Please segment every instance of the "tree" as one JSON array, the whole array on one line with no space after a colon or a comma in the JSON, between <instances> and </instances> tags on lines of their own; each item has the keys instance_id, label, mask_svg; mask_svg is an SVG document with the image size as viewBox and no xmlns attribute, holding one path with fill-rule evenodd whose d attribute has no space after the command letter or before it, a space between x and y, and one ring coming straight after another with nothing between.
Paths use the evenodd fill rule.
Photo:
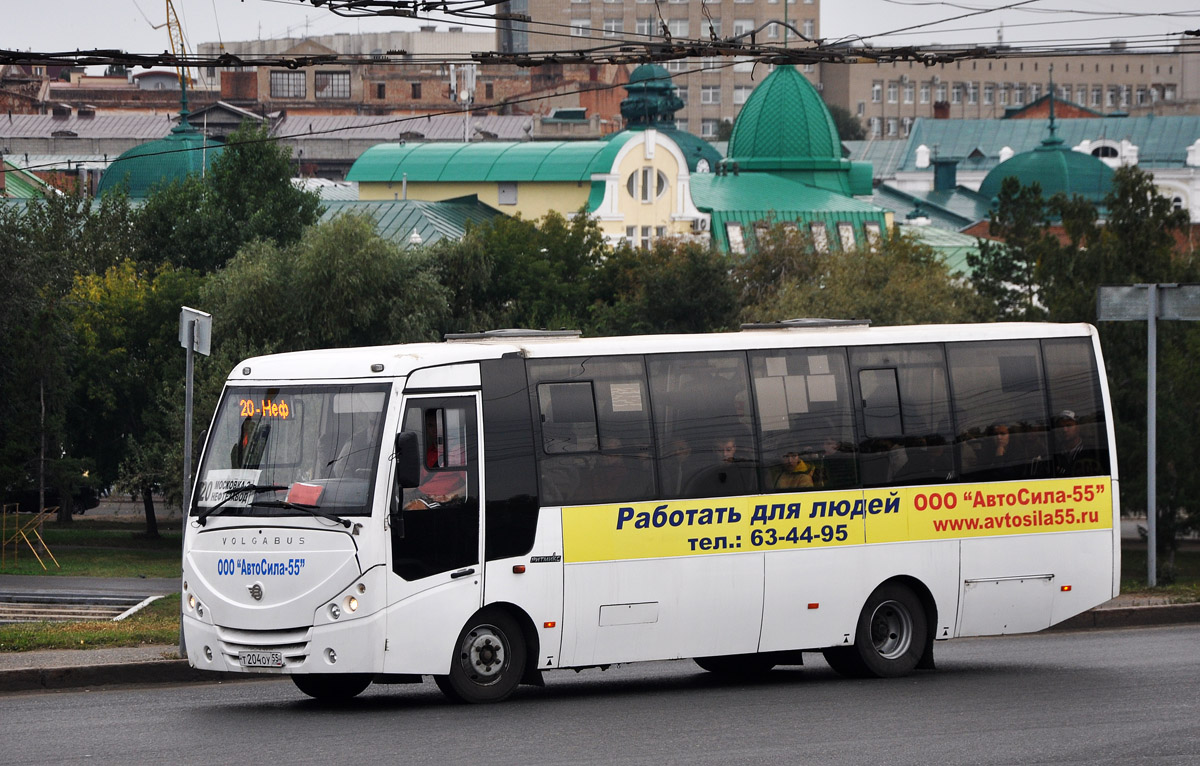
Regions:
<instances>
[{"instance_id":1,"label":"tree","mask_svg":"<svg viewBox=\"0 0 1200 766\"><path fill-rule=\"evenodd\" d=\"M94 458L100 477L141 496L150 538L158 536L153 494L160 489L171 499L179 497L181 417L169 417L182 397L180 386L184 372L184 356L177 337L179 307L197 302L202 279L196 272L162 265L152 272L142 272L129 258L99 274L78 276L70 295L69 310L78 348L72 432L75 449Z\"/></svg>"},{"instance_id":2,"label":"tree","mask_svg":"<svg viewBox=\"0 0 1200 766\"><path fill-rule=\"evenodd\" d=\"M431 251L439 281L450 290L447 331L471 331L508 327L547 328L582 327L587 319L589 306L597 299L595 276L608 251L598 224L582 210L569 219L554 211L536 221L502 216L470 229L462 242L441 244Z\"/></svg>"},{"instance_id":3,"label":"tree","mask_svg":"<svg viewBox=\"0 0 1200 766\"><path fill-rule=\"evenodd\" d=\"M717 133L716 140L719 142L728 142L731 138L733 131L734 124L732 120L725 119L720 121L717 127Z\"/></svg>"},{"instance_id":4,"label":"tree","mask_svg":"<svg viewBox=\"0 0 1200 766\"><path fill-rule=\"evenodd\" d=\"M806 317L839 318L866 318L878 325L977 321L985 316L986 307L977 294L956 275L951 274L934 250L908 237L894 235L871 247L818 253L808 237L777 226L761 239L761 244L736 271L746 299L742 317L748 321L767 321Z\"/></svg>"},{"instance_id":5,"label":"tree","mask_svg":"<svg viewBox=\"0 0 1200 766\"><path fill-rule=\"evenodd\" d=\"M345 347L432 340L445 314L448 293L438 282L432 260L424 250L406 251L379 237L369 216L344 215L307 229L300 241L286 248L260 239L247 245L226 267L206 280L200 305L214 313L214 337L223 348L231 346L260 353L331 347Z\"/></svg>"},{"instance_id":6,"label":"tree","mask_svg":"<svg viewBox=\"0 0 1200 766\"><path fill-rule=\"evenodd\" d=\"M1099 285L1116 284L1196 282L1200 277L1200 261L1181 237L1189 225L1188 216L1157 191L1151 176L1135 167L1122 167L1115 172L1112 187L1103 204L1105 214L1102 226L1092 205L1081 202L1052 201L1071 245L1048 252L1036 271L1040 292L1052 320L1096 322L1096 296ZM1194 370L1195 353L1200 349L1200 329L1189 322L1164 322L1158 325L1158 509L1160 579L1170 582L1179 531L1200 528L1200 510L1194 499L1200 491L1200 476L1189 469L1200 457L1195 435L1200 429L1200 416L1194 404L1200 396L1200 384ZM1129 467L1144 464L1146 452L1146 329L1140 322L1099 323L1116 423L1119 461ZM1121 484L1122 503L1128 508L1146 508L1146 479L1144 471L1127 472Z\"/></svg>"},{"instance_id":7,"label":"tree","mask_svg":"<svg viewBox=\"0 0 1200 766\"><path fill-rule=\"evenodd\" d=\"M846 108L836 104L827 104L831 116L834 122L840 141L854 141L865 140L866 133L861 121Z\"/></svg>"},{"instance_id":8,"label":"tree","mask_svg":"<svg viewBox=\"0 0 1200 766\"><path fill-rule=\"evenodd\" d=\"M285 246L297 242L305 228L316 223L320 213L319 196L292 185L293 167L289 149L271 138L268 129L246 122L230 135L223 150L206 175L189 177L155 189L145 203L139 220L140 244L138 261L153 266L163 261L207 273L216 270L232 258L242 246L259 238Z\"/></svg>"},{"instance_id":9,"label":"tree","mask_svg":"<svg viewBox=\"0 0 1200 766\"><path fill-rule=\"evenodd\" d=\"M968 253L967 260L973 274L972 282L980 295L994 305L997 319L1017 319L1034 320L1044 318L1046 314L1039 297L1039 284L1036 273L1039 263L1059 253L1061 248L1057 239L1049 230L1051 210L1043 199L1039 183L1023 186L1017 177L1008 177L1003 180L995 208L990 214L988 232L994 239L980 239L978 253Z\"/></svg>"},{"instance_id":10,"label":"tree","mask_svg":"<svg viewBox=\"0 0 1200 766\"><path fill-rule=\"evenodd\" d=\"M636 249L624 244L605 260L597 277L597 293L608 297L593 305L589 329L596 334L624 334L710 332L732 329L736 326L739 303L737 287L731 279L729 259L707 244L675 238L659 238L650 249Z\"/></svg>"},{"instance_id":11,"label":"tree","mask_svg":"<svg viewBox=\"0 0 1200 766\"><path fill-rule=\"evenodd\" d=\"M81 483L82 464L70 454L68 415L75 347L68 314L68 296L76 273L90 274L108 267L133 241L134 213L123 195L113 195L95 207L77 191L31 202L23 209L5 207L0 213L0 266L5 276L0 302L0 406L0 490L23 485L37 487L43 500L48 483L59 490L61 520L70 520L70 495Z\"/></svg>"}]
</instances>

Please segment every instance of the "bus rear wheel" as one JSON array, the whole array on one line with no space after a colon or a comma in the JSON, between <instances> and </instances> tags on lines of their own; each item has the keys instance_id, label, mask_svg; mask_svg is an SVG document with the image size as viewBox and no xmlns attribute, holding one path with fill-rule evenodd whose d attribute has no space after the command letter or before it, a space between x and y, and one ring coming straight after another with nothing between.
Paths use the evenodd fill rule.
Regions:
<instances>
[{"instance_id":1,"label":"bus rear wheel","mask_svg":"<svg viewBox=\"0 0 1200 766\"><path fill-rule=\"evenodd\" d=\"M452 701L472 704L498 702L508 697L517 687L524 673L526 664L526 647L523 632L514 619L501 610L492 609L481 612L465 626L455 646L450 673L444 676L435 676L436 685Z\"/></svg>"},{"instance_id":2,"label":"bus rear wheel","mask_svg":"<svg viewBox=\"0 0 1200 766\"><path fill-rule=\"evenodd\" d=\"M912 591L902 585L892 583L883 585L876 589L867 600L858 619L855 642L852 646L827 648L822 652L826 660L835 671L845 676L887 678L908 675L916 666L924 650L928 631L924 606Z\"/></svg>"},{"instance_id":3,"label":"bus rear wheel","mask_svg":"<svg viewBox=\"0 0 1200 766\"><path fill-rule=\"evenodd\" d=\"M370 685L373 677L369 674L295 674L290 677L301 692L315 699L326 702L342 702L352 699L363 691Z\"/></svg>"}]
</instances>

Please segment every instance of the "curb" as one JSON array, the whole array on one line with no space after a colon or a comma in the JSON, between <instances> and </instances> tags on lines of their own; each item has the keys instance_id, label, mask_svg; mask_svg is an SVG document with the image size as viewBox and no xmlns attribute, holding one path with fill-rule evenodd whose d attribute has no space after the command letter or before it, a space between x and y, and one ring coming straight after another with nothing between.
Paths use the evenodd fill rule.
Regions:
<instances>
[{"instance_id":1,"label":"curb","mask_svg":"<svg viewBox=\"0 0 1200 766\"><path fill-rule=\"evenodd\" d=\"M0 670L0 693L5 692L70 689L84 687L124 684L160 684L260 680L269 676L219 672L201 671L190 667L186 660L170 660L69 667Z\"/></svg>"},{"instance_id":2,"label":"curb","mask_svg":"<svg viewBox=\"0 0 1200 766\"><path fill-rule=\"evenodd\" d=\"M1151 626L1171 625L1200 622L1200 603L1122 607L1095 609L1082 613L1050 628L1051 631L1066 631Z\"/></svg>"}]
</instances>

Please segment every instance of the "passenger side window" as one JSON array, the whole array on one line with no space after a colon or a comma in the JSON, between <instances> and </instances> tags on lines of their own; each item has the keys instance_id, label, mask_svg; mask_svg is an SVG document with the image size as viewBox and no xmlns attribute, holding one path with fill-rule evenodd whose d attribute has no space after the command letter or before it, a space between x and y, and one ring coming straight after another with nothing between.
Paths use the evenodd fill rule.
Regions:
<instances>
[{"instance_id":1,"label":"passenger side window","mask_svg":"<svg viewBox=\"0 0 1200 766\"><path fill-rule=\"evenodd\" d=\"M1047 438L1046 391L1043 383L1041 348L1037 340L969 343L950 346L947 351L957 428L955 443L963 475L969 480L988 481L1039 478L1049 475L1050 465Z\"/></svg>"},{"instance_id":2,"label":"passenger side window","mask_svg":"<svg viewBox=\"0 0 1200 766\"><path fill-rule=\"evenodd\" d=\"M953 431L943 349L939 344L850 348L850 362L855 388L861 404L859 455L860 477L864 486L935 483L951 481L956 474L952 448Z\"/></svg>"},{"instance_id":3,"label":"passenger side window","mask_svg":"<svg viewBox=\"0 0 1200 766\"><path fill-rule=\"evenodd\" d=\"M633 501L653 498L655 487L649 403L642 357L608 357L529 361L528 372L535 391L540 447L537 460L544 505L587 504L618 500Z\"/></svg>"},{"instance_id":4,"label":"passenger side window","mask_svg":"<svg viewBox=\"0 0 1200 766\"><path fill-rule=\"evenodd\" d=\"M844 489L858 486L852 400L845 352L841 349L801 349L756 352L749 354L760 431L759 442L762 461L760 476L764 491L804 491L810 489Z\"/></svg>"},{"instance_id":5,"label":"passenger side window","mask_svg":"<svg viewBox=\"0 0 1200 766\"><path fill-rule=\"evenodd\" d=\"M759 488L757 447L752 434L752 421L746 355L740 351L714 354L679 354L650 356L647 360L656 434L661 496L668 498L716 497L756 493Z\"/></svg>"},{"instance_id":6,"label":"passenger side window","mask_svg":"<svg viewBox=\"0 0 1200 766\"><path fill-rule=\"evenodd\" d=\"M1100 380L1090 338L1064 338L1043 340L1049 388L1049 402L1052 415L1051 446L1053 453L1051 475L1064 477L1071 476L1104 475L1110 471L1110 460L1101 393L1096 382Z\"/></svg>"}]
</instances>

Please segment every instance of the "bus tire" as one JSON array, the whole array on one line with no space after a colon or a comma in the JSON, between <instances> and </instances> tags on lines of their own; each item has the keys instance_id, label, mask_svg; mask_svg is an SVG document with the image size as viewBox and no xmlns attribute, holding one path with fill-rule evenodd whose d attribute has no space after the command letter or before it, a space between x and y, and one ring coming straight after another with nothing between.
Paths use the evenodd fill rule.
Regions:
<instances>
[{"instance_id":1,"label":"bus tire","mask_svg":"<svg viewBox=\"0 0 1200 766\"><path fill-rule=\"evenodd\" d=\"M301 692L317 700L325 702L342 702L350 700L362 692L370 685L373 677L369 674L295 674L290 677Z\"/></svg>"},{"instance_id":2,"label":"bus tire","mask_svg":"<svg viewBox=\"0 0 1200 766\"><path fill-rule=\"evenodd\" d=\"M765 674L775 667L776 663L764 655L751 653L745 654L694 658L694 662L702 669L711 673L732 677L751 677Z\"/></svg>"},{"instance_id":3,"label":"bus tire","mask_svg":"<svg viewBox=\"0 0 1200 766\"><path fill-rule=\"evenodd\" d=\"M876 589L867 600L857 622L854 646L828 648L823 653L828 663L838 673L853 677L867 677L888 678L907 675L915 668L924 651L928 629L924 607L919 599L909 588L893 583L887 583Z\"/></svg>"},{"instance_id":4,"label":"bus tire","mask_svg":"<svg viewBox=\"0 0 1200 766\"><path fill-rule=\"evenodd\" d=\"M464 628L455 644L450 673L444 676L435 676L436 685L451 701L470 704L498 702L506 698L515 690L524 674L527 659L525 638L518 623L504 611L496 609L485 609L470 620Z\"/></svg>"}]
</instances>

